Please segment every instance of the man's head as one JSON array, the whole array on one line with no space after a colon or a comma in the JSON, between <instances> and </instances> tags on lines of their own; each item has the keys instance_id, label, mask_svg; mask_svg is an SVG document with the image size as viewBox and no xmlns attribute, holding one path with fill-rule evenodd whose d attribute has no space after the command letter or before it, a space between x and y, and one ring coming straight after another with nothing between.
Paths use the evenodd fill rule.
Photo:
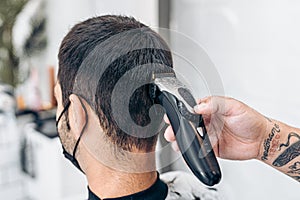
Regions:
<instances>
[{"instance_id":1,"label":"man's head","mask_svg":"<svg viewBox=\"0 0 300 200\"><path fill-rule=\"evenodd\" d=\"M56 93L60 93L58 100L58 112L61 112L63 108L73 103L84 107L82 114L86 116L85 102L97 116L100 129L93 132L103 132L106 138L111 144L123 150L131 152L141 152L146 153L154 150L155 145L159 129L149 125L153 119L149 114L149 110L154 104L149 95L149 84L152 73L161 72L173 72L172 67L172 60L171 53L167 45L160 36L148 27L132 18L120 16L108 15L89 19L74 26L63 40L59 52L58 90L56 87ZM72 154L76 141L76 137L72 136L72 128L77 125L69 123L70 118L70 114L67 109L64 115L62 124L59 129L61 141L68 152ZM156 115L156 120L161 120L161 114L157 117ZM83 121L88 119L82 116ZM154 123L157 127L160 123ZM84 129L86 125L80 127Z\"/></svg>"}]
</instances>

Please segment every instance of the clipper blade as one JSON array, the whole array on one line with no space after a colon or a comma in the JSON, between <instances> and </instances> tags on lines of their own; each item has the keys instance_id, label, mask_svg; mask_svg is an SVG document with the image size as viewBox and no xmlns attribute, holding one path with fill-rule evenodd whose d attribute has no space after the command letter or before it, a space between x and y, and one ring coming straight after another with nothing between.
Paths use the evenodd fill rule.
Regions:
<instances>
[{"instance_id":1,"label":"clipper blade","mask_svg":"<svg viewBox=\"0 0 300 200\"><path fill-rule=\"evenodd\" d=\"M152 74L153 83L158 87L161 92L165 91L173 95L177 98L178 102L178 106L179 110L183 116L187 118L189 121L198 122L199 122L199 115L195 115L193 108L196 104L196 102L191 92L182 82L177 79L174 73L158 73L156 74Z\"/></svg>"}]
</instances>

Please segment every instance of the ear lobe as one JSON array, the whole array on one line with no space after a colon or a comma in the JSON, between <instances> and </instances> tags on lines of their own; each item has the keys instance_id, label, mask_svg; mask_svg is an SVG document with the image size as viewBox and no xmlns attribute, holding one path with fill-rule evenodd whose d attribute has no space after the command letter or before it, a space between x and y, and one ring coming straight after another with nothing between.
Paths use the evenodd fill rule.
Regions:
<instances>
[{"instance_id":1,"label":"ear lobe","mask_svg":"<svg viewBox=\"0 0 300 200\"><path fill-rule=\"evenodd\" d=\"M71 102L69 110L69 121L71 129L74 134L75 138L78 139L83 128L86 122L86 114L79 98L77 95L71 94L69 98L70 102Z\"/></svg>"}]
</instances>

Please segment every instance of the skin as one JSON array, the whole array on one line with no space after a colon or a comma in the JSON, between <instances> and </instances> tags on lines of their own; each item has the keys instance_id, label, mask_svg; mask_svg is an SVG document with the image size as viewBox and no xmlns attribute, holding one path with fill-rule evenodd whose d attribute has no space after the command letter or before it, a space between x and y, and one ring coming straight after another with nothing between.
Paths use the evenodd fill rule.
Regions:
<instances>
[{"instance_id":1,"label":"skin","mask_svg":"<svg viewBox=\"0 0 300 200\"><path fill-rule=\"evenodd\" d=\"M300 183L300 131L298 128L292 127L286 124L266 117L261 114L240 101L226 97L207 97L199 100L194 108L195 113L202 114L206 126L216 155L221 158L233 160L243 160L256 159L261 161L291 177ZM172 128L169 126L165 132L165 138L169 141L174 143L172 145L176 151L178 148ZM165 116L165 120L168 124L169 122Z\"/></svg>"},{"instance_id":2,"label":"skin","mask_svg":"<svg viewBox=\"0 0 300 200\"><path fill-rule=\"evenodd\" d=\"M157 175L156 171L146 171L143 173L137 173L115 170L99 161L90 153L83 140L80 141L76 154L76 158L85 173L89 187L96 195L102 199L105 198L114 198L136 193L151 187L157 179ZM83 99L82 101L87 110L86 114L78 96L72 94L69 98L71 102L68 112L70 128L70 131L66 130L65 126L63 125L64 119L58 125L59 134L62 143L68 152L72 154L76 142L86 121L85 115L88 114L88 123L83 135L87 135L87 136L97 131L97 133L104 134L102 129L99 124L99 119L95 113L87 103ZM55 96L58 103L56 116L58 117L63 109L61 88L58 82L55 87ZM108 153L102 155L103 159L115 157ZM147 163L141 160L140 163ZM155 165L155 160L153 160L153 165ZM129 165L132 163L126 163ZM141 164L143 168L143 164Z\"/></svg>"}]
</instances>

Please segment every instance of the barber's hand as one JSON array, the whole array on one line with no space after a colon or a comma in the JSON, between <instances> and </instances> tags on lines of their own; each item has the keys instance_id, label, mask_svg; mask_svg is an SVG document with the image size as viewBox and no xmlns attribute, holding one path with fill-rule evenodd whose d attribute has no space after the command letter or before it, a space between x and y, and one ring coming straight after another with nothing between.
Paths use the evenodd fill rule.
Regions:
<instances>
[{"instance_id":1,"label":"barber's hand","mask_svg":"<svg viewBox=\"0 0 300 200\"><path fill-rule=\"evenodd\" d=\"M208 97L197 101L198 105L194 108L195 112L202 115L213 147L216 155L221 158L236 160L243 160L257 158L261 155L260 149L267 129L267 120L264 116L245 104L232 98L222 97ZM174 149L178 149L175 139L174 133L170 125L165 132L165 139L173 143ZM169 122L166 116L165 120L168 124Z\"/></svg>"}]
</instances>

